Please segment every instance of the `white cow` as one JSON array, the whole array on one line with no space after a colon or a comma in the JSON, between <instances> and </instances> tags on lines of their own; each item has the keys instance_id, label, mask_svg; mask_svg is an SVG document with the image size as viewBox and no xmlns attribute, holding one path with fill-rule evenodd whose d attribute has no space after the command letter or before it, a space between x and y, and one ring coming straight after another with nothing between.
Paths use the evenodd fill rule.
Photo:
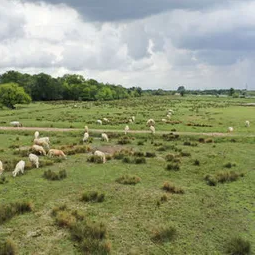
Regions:
<instances>
[{"instance_id":1,"label":"white cow","mask_svg":"<svg viewBox=\"0 0 255 255\"><path fill-rule=\"evenodd\" d=\"M98 150L97 149L94 153L94 155L100 157L102 161L102 163L106 163L106 158L104 153Z\"/></svg>"},{"instance_id":2,"label":"white cow","mask_svg":"<svg viewBox=\"0 0 255 255\"><path fill-rule=\"evenodd\" d=\"M84 133L83 142L87 142L89 137L89 133L87 132Z\"/></svg>"},{"instance_id":3,"label":"white cow","mask_svg":"<svg viewBox=\"0 0 255 255\"><path fill-rule=\"evenodd\" d=\"M102 133L101 138L102 136L102 141L110 142L109 141L109 139L106 133Z\"/></svg>"},{"instance_id":4,"label":"white cow","mask_svg":"<svg viewBox=\"0 0 255 255\"><path fill-rule=\"evenodd\" d=\"M11 124L9 125L16 127L22 127L22 124L18 121L13 121L9 123Z\"/></svg>"},{"instance_id":5,"label":"white cow","mask_svg":"<svg viewBox=\"0 0 255 255\"><path fill-rule=\"evenodd\" d=\"M129 130L129 126L127 125L126 124L124 131L126 136L126 134L127 134Z\"/></svg>"},{"instance_id":6,"label":"white cow","mask_svg":"<svg viewBox=\"0 0 255 255\"><path fill-rule=\"evenodd\" d=\"M23 175L25 166L25 161L21 160L16 164L16 166L13 172L12 171L13 177L17 177L16 176L20 171Z\"/></svg>"},{"instance_id":7,"label":"white cow","mask_svg":"<svg viewBox=\"0 0 255 255\"><path fill-rule=\"evenodd\" d=\"M2 174L4 170L3 165L1 160L0 162L0 176Z\"/></svg>"},{"instance_id":8,"label":"white cow","mask_svg":"<svg viewBox=\"0 0 255 255\"><path fill-rule=\"evenodd\" d=\"M37 167L35 168L39 168L39 157L37 155L30 153L29 156L29 161Z\"/></svg>"}]
</instances>

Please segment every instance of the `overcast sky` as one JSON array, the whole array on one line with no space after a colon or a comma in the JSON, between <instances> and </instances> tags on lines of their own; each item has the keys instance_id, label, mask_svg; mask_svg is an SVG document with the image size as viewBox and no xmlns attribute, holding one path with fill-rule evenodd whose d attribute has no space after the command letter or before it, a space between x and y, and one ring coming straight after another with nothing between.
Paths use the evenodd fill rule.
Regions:
<instances>
[{"instance_id":1,"label":"overcast sky","mask_svg":"<svg viewBox=\"0 0 255 255\"><path fill-rule=\"evenodd\" d=\"M81 74L86 78L93 78L99 81L120 84L126 87L139 86L145 89L176 89L182 85L189 89L230 88L245 88L247 83L249 89L255 89L255 1L249 0L81 0L0 0L0 73L10 70L16 70L33 74L43 72L50 74L56 77L69 73Z\"/></svg>"}]
</instances>

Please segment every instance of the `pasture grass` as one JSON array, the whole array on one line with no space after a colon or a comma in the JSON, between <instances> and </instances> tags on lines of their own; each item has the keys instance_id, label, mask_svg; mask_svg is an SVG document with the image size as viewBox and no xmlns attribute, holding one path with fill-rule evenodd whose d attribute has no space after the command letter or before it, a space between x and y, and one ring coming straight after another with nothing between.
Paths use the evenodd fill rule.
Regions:
<instances>
[{"instance_id":1,"label":"pasture grass","mask_svg":"<svg viewBox=\"0 0 255 255\"><path fill-rule=\"evenodd\" d=\"M128 134L130 143L118 144L120 137L116 135L112 136L109 143L100 141L100 133L89 133L93 140L89 145L91 151L77 152L69 155L67 160L55 160L40 155L40 162L44 162L39 169L25 169L25 174L16 178L11 177L13 166L21 159L28 161L26 153L13 155L14 150L24 150L32 144L34 131L22 131L17 129L12 131L0 130L0 159L6 167L4 174L8 182L0 186L0 204L11 204L21 198L33 202L33 211L5 220L1 225L0 240L12 239L20 254L81 254L98 251L115 254L161 254L165 253L172 254L225 254L228 250L227 246L232 236L241 236L250 243L250 253L255 252L254 186L255 172L255 157L254 152L255 138L250 136L255 133L255 124L254 108L238 105L245 99L229 100L213 98L186 98L157 97L109 102L78 102L78 108L72 108L70 104L35 103L28 106L23 106L16 110L1 110L0 115L1 125L8 125L9 121L20 120L25 126L66 127L74 126L80 129L66 132L41 131L39 136L50 136L52 148L63 148L64 153L72 146L89 146L81 144L84 126L106 130L124 130L126 118L135 114L136 122L129 125L131 130L146 129L145 123L147 119L154 116L157 124L155 136L152 141L151 134ZM169 132L173 129L190 132L226 132L227 126L233 126L240 137L212 137L213 142L204 142L209 137L200 135L180 136L156 134L160 130ZM246 174L233 182L227 182L213 186L208 186L204 180L205 175L215 176L220 172L227 172L233 169L236 174ZM84 190L108 195L103 203L85 203L79 199ZM94 164L87 161L91 154L96 148L108 153L113 158L105 164ZM155 157L146 157L146 164L123 164L122 159L126 157L134 160L133 152L155 152ZM49 169L54 172L66 169L69 176L61 181L52 181L42 178L43 172ZM181 171L165 171L167 154L179 155ZM171 226L172 221L177 234L169 241L154 241L153 236L157 232L164 239L168 232L155 226ZM138 176L142 181L137 185L121 185L115 181L120 176ZM172 118L179 124L159 123L168 108L173 108L176 113ZM163 182L168 182L167 189L181 188L186 192L182 195L161 190ZM99 127L94 122L96 115L96 119L106 116L113 122ZM104 236L104 238L84 238L83 232L93 236ZM230 169L223 167L228 161L237 165ZM245 128L243 124L246 119L251 121L250 129ZM190 156L180 156L182 151L190 153ZM184 145L186 140L198 146ZM73 232L81 233L80 237L73 237ZM194 165L195 160L200 161L200 165ZM186 126L192 122L194 126ZM178 163L170 160L171 164ZM59 224L55 221L58 216ZM196 124L207 125L203 127Z\"/></svg>"}]
</instances>

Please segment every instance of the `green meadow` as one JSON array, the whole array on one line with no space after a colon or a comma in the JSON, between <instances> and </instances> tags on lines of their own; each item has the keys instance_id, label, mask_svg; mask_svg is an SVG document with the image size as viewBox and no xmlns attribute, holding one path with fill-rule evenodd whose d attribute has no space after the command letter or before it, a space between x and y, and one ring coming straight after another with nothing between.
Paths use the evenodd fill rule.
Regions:
<instances>
[{"instance_id":1,"label":"green meadow","mask_svg":"<svg viewBox=\"0 0 255 255\"><path fill-rule=\"evenodd\" d=\"M3 163L4 171L0 178L0 254L174 254L251 254L255 252L255 125L255 108L244 104L255 102L251 99L237 99L206 97L183 97L155 96L104 102L41 102L28 105L20 105L14 110L0 109L0 127L10 127L9 121L20 121L24 127L37 127L70 128L70 131L40 131L40 137L48 136L51 142L49 147L63 150L67 156L67 160L39 155L41 165L38 170L28 161L28 155L34 139L34 130L24 130L17 128L10 130L0 130L0 159ZM105 164L91 162L92 154L96 149L106 153L107 160ZM14 178L12 172L17 162L22 159L26 162L25 172ZM55 180L45 178L45 171L58 174L65 169L66 177ZM152 117L155 121L156 135L150 134L145 122ZM82 142L85 124L91 129L89 143ZM124 127L128 124L131 130L147 131L143 133L129 133L124 136ZM101 141L101 133L95 129L106 130L110 142ZM223 133L219 135L211 136L194 135L190 133ZM106 118L110 121L99 126L95 120ZM166 116L169 108L174 111L170 120ZM227 135L227 131L231 125L235 131ZM135 123L128 123L131 116L135 116ZM250 127L245 127L245 120L250 120ZM16 203L24 203L23 207ZM161 119L167 119L166 123Z\"/></svg>"}]
</instances>

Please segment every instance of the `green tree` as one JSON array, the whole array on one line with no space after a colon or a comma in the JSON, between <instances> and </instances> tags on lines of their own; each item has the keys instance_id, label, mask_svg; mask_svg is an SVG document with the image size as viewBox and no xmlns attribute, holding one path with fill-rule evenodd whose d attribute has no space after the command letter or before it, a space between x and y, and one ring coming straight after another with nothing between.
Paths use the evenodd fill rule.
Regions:
<instances>
[{"instance_id":1,"label":"green tree","mask_svg":"<svg viewBox=\"0 0 255 255\"><path fill-rule=\"evenodd\" d=\"M184 96L185 91L186 91L184 86L179 86L177 90L177 92L181 94L181 96Z\"/></svg>"},{"instance_id":2,"label":"green tree","mask_svg":"<svg viewBox=\"0 0 255 255\"><path fill-rule=\"evenodd\" d=\"M1 84L0 87L0 103L5 106L13 109L15 108L15 104L27 104L31 102L31 98L30 97L24 90L24 88L20 87L18 84L14 83L7 83L5 84Z\"/></svg>"},{"instance_id":3,"label":"green tree","mask_svg":"<svg viewBox=\"0 0 255 255\"><path fill-rule=\"evenodd\" d=\"M233 96L235 92L234 88L230 88L229 92L229 96Z\"/></svg>"}]
</instances>

